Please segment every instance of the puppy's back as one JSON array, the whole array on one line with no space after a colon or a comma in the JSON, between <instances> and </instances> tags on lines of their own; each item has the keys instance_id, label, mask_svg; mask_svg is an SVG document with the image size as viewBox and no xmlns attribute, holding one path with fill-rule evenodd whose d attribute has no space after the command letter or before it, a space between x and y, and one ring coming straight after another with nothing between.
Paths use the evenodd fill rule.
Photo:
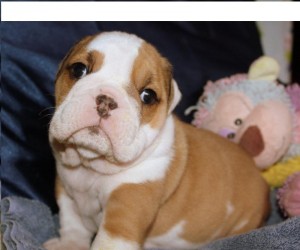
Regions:
<instances>
[{"instance_id":1,"label":"puppy's back","mask_svg":"<svg viewBox=\"0 0 300 250\"><path fill-rule=\"evenodd\" d=\"M268 213L268 187L255 165L253 161L247 153L237 145L211 132L193 127L176 120L176 130L175 157L174 164L177 164L178 155L187 154L185 161L185 168L180 181L176 190L166 202L159 212L157 222L162 222L163 228L174 228L174 221L183 222L184 228L181 233L181 237L192 244L205 243L218 238L245 232L258 227L262 225Z\"/></svg>"}]
</instances>

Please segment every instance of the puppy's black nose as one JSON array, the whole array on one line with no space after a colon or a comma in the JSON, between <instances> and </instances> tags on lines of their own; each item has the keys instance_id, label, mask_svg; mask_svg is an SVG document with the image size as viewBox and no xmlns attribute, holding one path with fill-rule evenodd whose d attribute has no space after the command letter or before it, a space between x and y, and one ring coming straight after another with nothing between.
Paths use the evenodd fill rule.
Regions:
<instances>
[{"instance_id":1,"label":"puppy's black nose","mask_svg":"<svg viewBox=\"0 0 300 250\"><path fill-rule=\"evenodd\" d=\"M110 116L110 111L115 109L118 108L118 105L116 101L112 98L106 95L102 94L101 94L97 96L95 101L96 101L98 115L102 118L106 119L107 118Z\"/></svg>"}]
</instances>

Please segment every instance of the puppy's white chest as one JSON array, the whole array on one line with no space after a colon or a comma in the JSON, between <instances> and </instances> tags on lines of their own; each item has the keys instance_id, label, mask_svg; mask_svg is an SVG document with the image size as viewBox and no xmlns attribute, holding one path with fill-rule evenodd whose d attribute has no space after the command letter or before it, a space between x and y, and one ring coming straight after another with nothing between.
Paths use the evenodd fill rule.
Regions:
<instances>
[{"instance_id":1,"label":"puppy's white chest","mask_svg":"<svg viewBox=\"0 0 300 250\"><path fill-rule=\"evenodd\" d=\"M73 198L77 205L79 211L78 211L83 222L85 226L89 231L96 232L101 222L102 217L102 213L103 207L99 198L94 192L86 192L82 193L74 191Z\"/></svg>"},{"instance_id":2,"label":"puppy's white chest","mask_svg":"<svg viewBox=\"0 0 300 250\"><path fill-rule=\"evenodd\" d=\"M100 182L99 177L95 172L90 170L83 167L79 167L75 169L64 169L60 172L63 178L65 187L67 192L71 197L74 201L78 210L78 213L82 219L86 227L91 231L96 231L101 221L102 211L103 205L103 201Z\"/></svg>"}]
</instances>

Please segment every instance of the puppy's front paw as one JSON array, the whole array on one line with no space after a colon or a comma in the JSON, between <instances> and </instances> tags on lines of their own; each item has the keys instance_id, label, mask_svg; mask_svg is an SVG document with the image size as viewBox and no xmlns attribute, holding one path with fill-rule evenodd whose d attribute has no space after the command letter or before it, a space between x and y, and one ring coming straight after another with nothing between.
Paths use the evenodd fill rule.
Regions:
<instances>
[{"instance_id":1,"label":"puppy's front paw","mask_svg":"<svg viewBox=\"0 0 300 250\"><path fill-rule=\"evenodd\" d=\"M123 238L113 237L109 234L103 230L99 233L97 235L91 247L91 250L137 250L141 250L142 249L140 245L136 242L130 241Z\"/></svg>"},{"instance_id":2,"label":"puppy's front paw","mask_svg":"<svg viewBox=\"0 0 300 250\"><path fill-rule=\"evenodd\" d=\"M45 242L43 245L47 250L88 250L89 248L90 247L86 244L82 242L74 240L75 239L58 238L54 238Z\"/></svg>"}]
</instances>

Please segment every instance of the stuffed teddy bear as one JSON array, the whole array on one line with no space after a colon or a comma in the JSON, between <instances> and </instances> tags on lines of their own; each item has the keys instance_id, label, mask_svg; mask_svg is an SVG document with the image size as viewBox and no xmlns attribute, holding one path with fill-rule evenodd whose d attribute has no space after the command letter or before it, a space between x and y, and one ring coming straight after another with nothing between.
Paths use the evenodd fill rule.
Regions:
<instances>
[{"instance_id":1,"label":"stuffed teddy bear","mask_svg":"<svg viewBox=\"0 0 300 250\"><path fill-rule=\"evenodd\" d=\"M196 110L192 124L197 127L207 129L229 139L243 147L253 158L257 165L263 172L263 176L272 187L281 187L287 178L300 170L300 98L300 88L298 84L295 84L285 87L277 82L280 68L275 59L264 56L255 61L249 68L248 74L238 74L218 80L215 82L209 81L206 85L203 93L196 106L189 108L186 113ZM299 193L294 190L298 185L291 185L286 184L284 189L279 196L281 208L290 207L286 204L290 199L283 198L289 194ZM295 180L287 183L293 183L299 180L296 177Z\"/></svg>"},{"instance_id":2,"label":"stuffed teddy bear","mask_svg":"<svg viewBox=\"0 0 300 250\"><path fill-rule=\"evenodd\" d=\"M253 63L250 67L248 75L240 74L214 82L208 82L204 89L204 93L200 98L196 106L197 111L192 122L195 126L210 130L239 144L248 152L252 155L258 167L264 170L277 162L285 156L291 157L300 154L299 145L294 146L294 132L296 127L295 110L290 97L284 86L280 85L275 81L279 72L279 67L276 61L269 57L264 56Z\"/></svg>"}]
</instances>

